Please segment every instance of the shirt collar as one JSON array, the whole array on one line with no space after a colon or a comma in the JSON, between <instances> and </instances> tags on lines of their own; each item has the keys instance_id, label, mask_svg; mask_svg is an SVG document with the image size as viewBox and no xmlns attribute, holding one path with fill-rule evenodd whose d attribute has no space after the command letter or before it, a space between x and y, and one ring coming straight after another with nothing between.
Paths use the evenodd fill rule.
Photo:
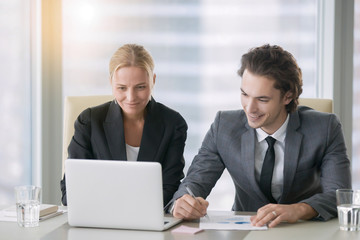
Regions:
<instances>
[{"instance_id":1,"label":"shirt collar","mask_svg":"<svg viewBox=\"0 0 360 240\"><path fill-rule=\"evenodd\" d=\"M271 135L268 134L260 128L257 128L256 131L258 142L259 142L263 141L266 137L271 136L277 140L277 141L284 142L285 140L286 135L286 131L289 120L289 114L288 114L286 119L284 123L282 125L276 132Z\"/></svg>"}]
</instances>

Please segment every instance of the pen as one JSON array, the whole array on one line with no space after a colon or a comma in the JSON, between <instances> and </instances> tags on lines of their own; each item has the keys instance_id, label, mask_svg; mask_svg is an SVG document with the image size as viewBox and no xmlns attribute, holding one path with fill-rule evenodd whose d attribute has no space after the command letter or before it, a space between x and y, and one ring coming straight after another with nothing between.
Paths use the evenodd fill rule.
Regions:
<instances>
[{"instance_id":1,"label":"pen","mask_svg":"<svg viewBox=\"0 0 360 240\"><path fill-rule=\"evenodd\" d=\"M187 191L190 195L191 196L201 204L199 200L197 199L196 198L196 197L188 186L186 186L186 189ZM205 217L209 218L209 216L207 214L206 212Z\"/></svg>"}]
</instances>

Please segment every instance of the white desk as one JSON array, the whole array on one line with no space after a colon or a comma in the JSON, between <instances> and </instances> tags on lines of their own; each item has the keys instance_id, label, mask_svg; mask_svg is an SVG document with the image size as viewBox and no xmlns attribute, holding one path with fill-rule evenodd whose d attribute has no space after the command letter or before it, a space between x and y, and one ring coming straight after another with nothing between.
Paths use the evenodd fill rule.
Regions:
<instances>
[{"instance_id":1,"label":"white desk","mask_svg":"<svg viewBox=\"0 0 360 240\"><path fill-rule=\"evenodd\" d=\"M360 231L356 232L347 232L339 230L338 223L338 219L333 219L327 222L304 221L293 224L284 223L274 228L263 231L224 231L206 230L195 235L181 234L172 234L171 229L163 232L121 230L107 229L73 228L67 225L67 213L41 222L39 227L31 228L19 228L15 222L0 222L0 240L21 240L25 239L33 240L37 239L46 240L90 240L94 239L109 240L127 239L146 240L189 240L193 239L200 240L209 240L213 239L219 240L238 239L256 240L260 239L273 240L289 239L294 240L309 240L314 239L319 240L342 239L356 239L360 240ZM198 222L183 222L184 225L198 227ZM181 225L176 225L173 229ZM211 212L208 213L211 217Z\"/></svg>"}]
</instances>

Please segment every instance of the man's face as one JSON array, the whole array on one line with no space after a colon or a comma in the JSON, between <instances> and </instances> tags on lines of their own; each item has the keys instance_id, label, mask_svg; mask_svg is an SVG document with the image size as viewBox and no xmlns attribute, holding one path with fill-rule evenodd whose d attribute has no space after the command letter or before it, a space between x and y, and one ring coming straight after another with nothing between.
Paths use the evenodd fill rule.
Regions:
<instances>
[{"instance_id":1,"label":"man's face","mask_svg":"<svg viewBox=\"0 0 360 240\"><path fill-rule=\"evenodd\" d=\"M286 119L287 113L285 106L292 101L287 92L282 98L280 90L274 88L274 80L263 76L254 75L246 69L243 74L241 86L241 100L243 108L246 114L249 126L253 128L260 128L268 134L272 134L279 129Z\"/></svg>"}]
</instances>

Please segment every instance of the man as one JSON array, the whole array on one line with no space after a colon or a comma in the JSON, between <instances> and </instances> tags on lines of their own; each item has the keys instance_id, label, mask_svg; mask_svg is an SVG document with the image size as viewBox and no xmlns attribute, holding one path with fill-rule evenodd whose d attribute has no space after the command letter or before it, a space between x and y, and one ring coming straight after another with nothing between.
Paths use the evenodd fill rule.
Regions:
<instances>
[{"instance_id":1,"label":"man","mask_svg":"<svg viewBox=\"0 0 360 240\"><path fill-rule=\"evenodd\" d=\"M237 73L242 77L241 90L241 99L243 110L218 112L214 122L206 135L198 154L194 159L189 169L188 174L173 197L171 211L175 217L186 219L196 219L205 215L209 203L205 199L226 167L234 182L236 193L233 211L253 211L258 213L251 219L253 225L260 226L269 223L269 227L273 227L283 221L292 222L316 218L322 220L327 220L337 215L335 190L339 188L351 188L350 164L346 151L341 125L334 114L321 113L306 107L298 107L298 99L302 91L302 73L293 56L278 46L265 45L250 50L241 60L242 66ZM196 200L187 193L186 186L196 195Z\"/></svg>"}]
</instances>

